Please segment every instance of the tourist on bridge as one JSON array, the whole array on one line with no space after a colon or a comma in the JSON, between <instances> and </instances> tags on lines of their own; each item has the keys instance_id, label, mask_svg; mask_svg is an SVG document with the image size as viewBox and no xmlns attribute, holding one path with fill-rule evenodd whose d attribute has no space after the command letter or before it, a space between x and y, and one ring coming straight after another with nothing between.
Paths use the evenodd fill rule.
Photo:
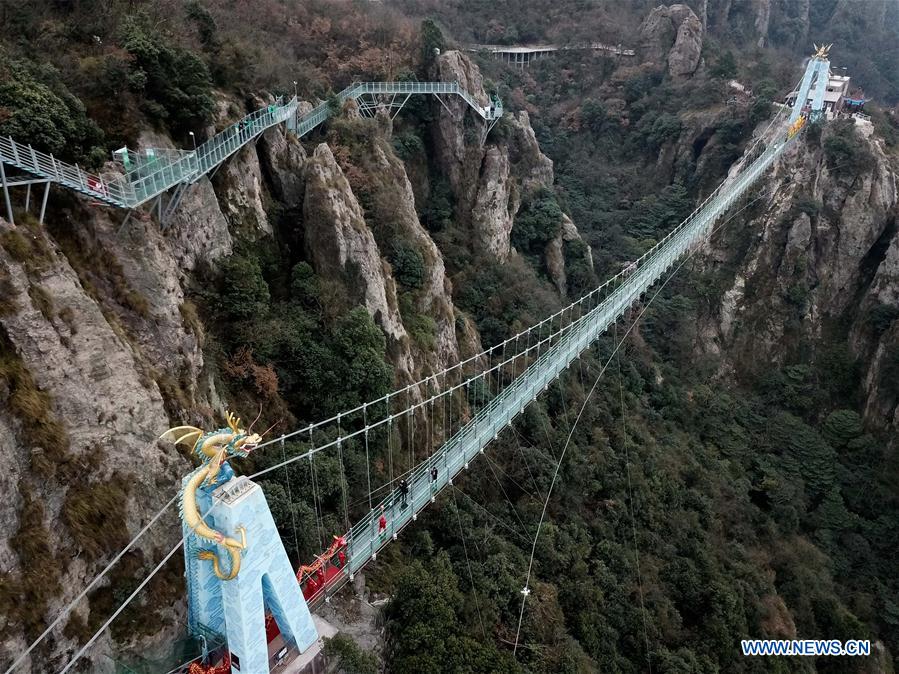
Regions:
<instances>
[{"instance_id":1,"label":"tourist on bridge","mask_svg":"<svg viewBox=\"0 0 899 674\"><path fill-rule=\"evenodd\" d=\"M384 511L384 507L385 506L381 505L380 512L381 512L380 517L378 521L378 531L379 535L383 536L386 532L387 522L386 517Z\"/></svg>"},{"instance_id":2,"label":"tourist on bridge","mask_svg":"<svg viewBox=\"0 0 899 674\"><path fill-rule=\"evenodd\" d=\"M401 507L404 508L407 506L407 497L409 490L409 485L407 479L403 478L400 483L401 503Z\"/></svg>"},{"instance_id":3,"label":"tourist on bridge","mask_svg":"<svg viewBox=\"0 0 899 674\"><path fill-rule=\"evenodd\" d=\"M436 466L433 466L430 472L430 476L431 488L433 489L436 485L438 474L438 470Z\"/></svg>"}]
</instances>

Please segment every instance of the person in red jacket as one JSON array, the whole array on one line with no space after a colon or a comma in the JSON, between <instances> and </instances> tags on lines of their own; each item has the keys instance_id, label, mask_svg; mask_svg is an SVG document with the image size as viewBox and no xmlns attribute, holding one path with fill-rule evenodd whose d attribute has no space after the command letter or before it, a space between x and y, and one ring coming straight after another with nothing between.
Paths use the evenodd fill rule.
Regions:
<instances>
[{"instance_id":1,"label":"person in red jacket","mask_svg":"<svg viewBox=\"0 0 899 674\"><path fill-rule=\"evenodd\" d=\"M378 521L378 532L380 536L386 533L387 522L386 517L384 511L384 507L382 504L380 517Z\"/></svg>"}]
</instances>

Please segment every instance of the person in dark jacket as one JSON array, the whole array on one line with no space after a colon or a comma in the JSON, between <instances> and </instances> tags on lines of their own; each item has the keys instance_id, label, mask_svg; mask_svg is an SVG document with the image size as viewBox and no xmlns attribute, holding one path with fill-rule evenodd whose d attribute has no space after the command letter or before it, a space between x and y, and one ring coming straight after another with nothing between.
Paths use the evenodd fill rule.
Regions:
<instances>
[{"instance_id":1,"label":"person in dark jacket","mask_svg":"<svg viewBox=\"0 0 899 674\"><path fill-rule=\"evenodd\" d=\"M407 479L403 478L400 483L401 503L401 507L405 508L407 505L407 498L409 490L409 485Z\"/></svg>"}]
</instances>

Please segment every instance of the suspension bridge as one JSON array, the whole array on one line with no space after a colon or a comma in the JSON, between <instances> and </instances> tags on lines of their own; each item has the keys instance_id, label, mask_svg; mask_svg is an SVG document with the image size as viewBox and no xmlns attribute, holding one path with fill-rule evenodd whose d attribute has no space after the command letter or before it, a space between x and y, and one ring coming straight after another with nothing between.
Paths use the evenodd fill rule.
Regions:
<instances>
[{"instance_id":1,"label":"suspension bridge","mask_svg":"<svg viewBox=\"0 0 899 674\"><path fill-rule=\"evenodd\" d=\"M742 164L683 221L636 260L589 293L536 324L478 354L374 400L263 443L230 422L233 437L252 438L253 452L281 452L269 466L247 477L229 480L209 496L203 517L225 506L236 508L255 491L251 480L303 461L312 476L314 510L322 554L296 572L295 588L302 588L299 603L314 610L362 570L476 460L511 422L675 265L679 265L707 238L722 218L795 141L808 119L819 116L822 110L814 95L809 104L803 95L789 120L782 108L745 154ZM326 547L321 500L317 493L315 461L325 452L336 457L342 475L340 512L346 531ZM227 644L223 669L202 671L239 671L235 650L247 647L234 629L249 629L246 617L233 606L211 612L211 617L227 628L227 636L191 618L196 644ZM67 673L183 544L187 555L188 585L198 584L191 566L196 558L195 530L185 528L185 535L61 670ZM174 496L7 670L10 674L71 610L175 503ZM349 498L345 453L365 456L364 497L356 501ZM277 597L273 617L286 642L307 649ZM828 72L826 51L819 51L808 66L800 89L805 93ZM217 607L226 602L230 579L210 584L219 593L210 600ZM243 562L251 568L256 564L251 537ZM530 570L522 588L523 613L529 591ZM181 664L207 657L205 651L182 660ZM481 108L485 121L496 113ZM253 610L261 616L262 600ZM271 667L284 661L269 659Z\"/></svg>"},{"instance_id":2,"label":"suspension bridge","mask_svg":"<svg viewBox=\"0 0 899 674\"><path fill-rule=\"evenodd\" d=\"M29 207L32 185L44 184L44 191L38 219L43 223L50 184L56 184L111 206L131 210L155 200L161 224L165 225L177 208L186 189L205 175L210 174L233 154L254 141L267 129L282 123L299 136L305 135L326 121L336 110L330 102L325 102L304 113L299 113L299 99L295 96L285 103L282 98L242 118L191 151L151 148L135 151L124 148L112 154L121 172L110 178L86 171L78 165L67 163L8 137L0 137L0 185L3 191L8 221L15 222L9 188L19 186L27 187L26 211ZM355 82L335 95L340 104L348 100L358 101L362 114L371 114L381 106L394 110L394 116L413 95L433 95L446 107L445 96L459 96L485 123L485 134L503 115L502 101L495 97L484 106L457 82L394 81L390 82ZM7 176L4 165L20 170L20 176ZM163 195L171 191L169 199L163 204Z\"/></svg>"}]
</instances>

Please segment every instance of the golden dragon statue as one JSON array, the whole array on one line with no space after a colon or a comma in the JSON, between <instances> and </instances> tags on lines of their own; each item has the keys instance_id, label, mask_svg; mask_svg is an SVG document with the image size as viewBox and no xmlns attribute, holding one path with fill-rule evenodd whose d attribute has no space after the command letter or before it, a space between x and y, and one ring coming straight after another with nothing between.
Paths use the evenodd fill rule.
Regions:
<instances>
[{"instance_id":1,"label":"golden dragon statue","mask_svg":"<svg viewBox=\"0 0 899 674\"><path fill-rule=\"evenodd\" d=\"M813 44L815 51L812 58L823 59L827 59L829 56L829 51L833 45L832 43L828 45L821 45Z\"/></svg>"},{"instance_id":2,"label":"golden dragon statue","mask_svg":"<svg viewBox=\"0 0 899 674\"><path fill-rule=\"evenodd\" d=\"M241 420L228 411L227 416L227 427L208 432L192 426L177 426L166 431L160 438L177 444L189 445L202 464L182 480L179 506L182 519L197 536L226 548L231 558L229 573L224 573L217 553L210 549L199 550L197 557L203 560L212 561L214 574L221 580L233 580L239 573L241 562L241 551L246 548L246 533L243 527L238 527L239 540L214 529L207 524L199 510L196 492L201 488L209 488L225 482L234 474L226 460L232 457L245 457L261 442L262 436L252 432L252 424L248 430L241 429Z\"/></svg>"}]
</instances>

